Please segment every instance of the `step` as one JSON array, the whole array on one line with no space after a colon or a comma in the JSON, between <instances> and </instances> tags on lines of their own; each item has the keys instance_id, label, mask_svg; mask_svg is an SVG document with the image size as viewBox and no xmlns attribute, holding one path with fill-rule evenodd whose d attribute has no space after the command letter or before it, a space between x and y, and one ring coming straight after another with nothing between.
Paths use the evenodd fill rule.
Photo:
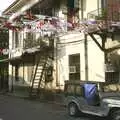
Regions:
<instances>
[{"instance_id":1,"label":"step","mask_svg":"<svg viewBox=\"0 0 120 120\"><path fill-rule=\"evenodd\" d=\"M39 80L37 80L35 81L34 79L34 83L39 83Z\"/></svg>"},{"instance_id":2,"label":"step","mask_svg":"<svg viewBox=\"0 0 120 120\"><path fill-rule=\"evenodd\" d=\"M40 78L39 79L35 78L34 81L37 81L38 80L39 82Z\"/></svg>"},{"instance_id":3,"label":"step","mask_svg":"<svg viewBox=\"0 0 120 120\"><path fill-rule=\"evenodd\" d=\"M40 76L35 76L34 81L37 80L39 81L40 80Z\"/></svg>"},{"instance_id":4,"label":"step","mask_svg":"<svg viewBox=\"0 0 120 120\"><path fill-rule=\"evenodd\" d=\"M33 83L33 86L38 86L38 83Z\"/></svg>"},{"instance_id":5,"label":"step","mask_svg":"<svg viewBox=\"0 0 120 120\"><path fill-rule=\"evenodd\" d=\"M36 74L35 77L40 77L42 75L40 74Z\"/></svg>"},{"instance_id":6,"label":"step","mask_svg":"<svg viewBox=\"0 0 120 120\"><path fill-rule=\"evenodd\" d=\"M43 68L43 66L38 66L37 69L38 71L38 69L42 70Z\"/></svg>"},{"instance_id":7,"label":"step","mask_svg":"<svg viewBox=\"0 0 120 120\"><path fill-rule=\"evenodd\" d=\"M37 69L36 73L37 72L40 72L44 69Z\"/></svg>"}]
</instances>

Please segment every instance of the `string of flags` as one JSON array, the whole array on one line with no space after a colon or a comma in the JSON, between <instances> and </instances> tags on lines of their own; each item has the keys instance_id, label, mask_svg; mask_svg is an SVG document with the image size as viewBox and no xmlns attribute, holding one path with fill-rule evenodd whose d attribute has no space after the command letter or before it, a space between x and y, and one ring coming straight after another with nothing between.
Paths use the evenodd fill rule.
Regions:
<instances>
[{"instance_id":1,"label":"string of flags","mask_svg":"<svg viewBox=\"0 0 120 120\"><path fill-rule=\"evenodd\" d=\"M8 20L10 15L5 15L7 16L0 17L0 28L13 30L14 31L34 32L38 32L43 33L47 32L54 33L67 32L69 30L73 30L83 32L92 32L97 31L100 29L98 28L105 29L109 26L119 26L120 24L120 23L117 23L109 22L109 24L104 21L87 20L83 21L77 21L77 23L73 22L69 22L66 20L62 18L56 17L47 16L41 15L33 15L30 13L26 13L28 14L23 14L15 18L12 22Z\"/></svg>"}]
</instances>

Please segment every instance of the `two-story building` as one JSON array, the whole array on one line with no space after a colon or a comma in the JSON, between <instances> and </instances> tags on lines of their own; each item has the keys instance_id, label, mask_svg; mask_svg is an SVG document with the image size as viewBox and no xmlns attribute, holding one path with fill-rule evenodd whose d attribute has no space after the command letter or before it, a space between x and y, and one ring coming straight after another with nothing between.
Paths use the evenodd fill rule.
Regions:
<instances>
[{"instance_id":1,"label":"two-story building","mask_svg":"<svg viewBox=\"0 0 120 120\"><path fill-rule=\"evenodd\" d=\"M9 68L9 90L16 90L21 87L23 88L27 88L26 90L28 93L28 88L30 88L30 95L39 94L40 88L44 88L50 90L56 90L58 89L63 90L64 86L64 80L73 80L92 81L105 82L105 54L98 46L103 46L103 41L99 35L94 35L94 37L97 41L98 45L89 35L87 36L79 31L71 30L76 26L73 26L83 20L87 19L88 15L91 15L92 11L96 11L96 9L99 14L99 9L104 6L104 1L98 0L92 0L92 5L90 0L64 0L60 1L52 0L46 0L42 1L36 0L17 0L2 13L5 15L10 14L8 22L10 23L8 27L9 29L9 51L10 49L9 56L10 61ZM69 23L69 30L68 28L68 24L65 26L63 32L59 31L59 28L55 29L47 24L51 23L51 18L53 21L53 18L59 21L66 21ZM47 27L44 26L43 31L36 31L36 24L37 26L39 21L41 28L41 24L45 24ZM63 28L63 23L59 22L59 26L61 25ZM56 31L57 31L57 34L51 34Z\"/></svg>"}]
</instances>

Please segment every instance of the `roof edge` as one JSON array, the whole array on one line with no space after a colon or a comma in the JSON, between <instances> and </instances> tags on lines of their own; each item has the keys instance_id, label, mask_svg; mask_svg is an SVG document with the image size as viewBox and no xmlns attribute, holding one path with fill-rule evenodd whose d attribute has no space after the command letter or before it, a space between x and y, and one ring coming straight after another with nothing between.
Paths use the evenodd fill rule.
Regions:
<instances>
[{"instance_id":1,"label":"roof edge","mask_svg":"<svg viewBox=\"0 0 120 120\"><path fill-rule=\"evenodd\" d=\"M3 11L2 14L7 14L12 7L16 4L22 0L15 0L12 4Z\"/></svg>"}]
</instances>

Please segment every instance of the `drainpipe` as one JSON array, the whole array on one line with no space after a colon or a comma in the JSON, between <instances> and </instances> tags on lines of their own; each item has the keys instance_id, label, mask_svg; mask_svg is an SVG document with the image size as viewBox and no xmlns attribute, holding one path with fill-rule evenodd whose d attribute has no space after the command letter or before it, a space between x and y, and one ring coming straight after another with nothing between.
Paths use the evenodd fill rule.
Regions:
<instances>
[{"instance_id":1,"label":"drainpipe","mask_svg":"<svg viewBox=\"0 0 120 120\"><path fill-rule=\"evenodd\" d=\"M84 47L85 55L84 53L85 57L85 81L88 81L88 45L87 38L87 34L84 34L84 38L85 38L84 43Z\"/></svg>"},{"instance_id":2,"label":"drainpipe","mask_svg":"<svg viewBox=\"0 0 120 120\"><path fill-rule=\"evenodd\" d=\"M84 5L83 0L81 0L81 7L80 5L81 9L81 20L83 20L84 16L83 11L84 13Z\"/></svg>"},{"instance_id":3,"label":"drainpipe","mask_svg":"<svg viewBox=\"0 0 120 120\"><path fill-rule=\"evenodd\" d=\"M56 86L59 86L58 77L58 64L57 59L58 55L57 50L58 45L56 41Z\"/></svg>"}]
</instances>

